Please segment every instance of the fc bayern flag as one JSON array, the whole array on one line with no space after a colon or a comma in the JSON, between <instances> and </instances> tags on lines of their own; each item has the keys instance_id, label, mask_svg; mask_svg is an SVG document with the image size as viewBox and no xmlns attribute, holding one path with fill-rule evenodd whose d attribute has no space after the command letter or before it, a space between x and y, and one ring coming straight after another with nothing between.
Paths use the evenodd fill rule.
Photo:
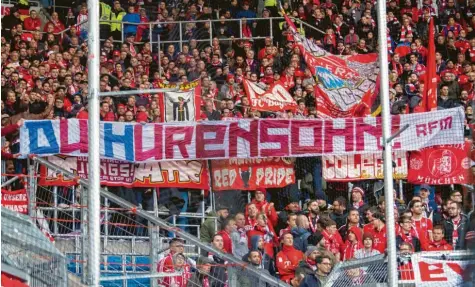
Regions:
<instances>
[{"instance_id":1,"label":"fc bayern flag","mask_svg":"<svg viewBox=\"0 0 475 287\"><path fill-rule=\"evenodd\" d=\"M411 152L409 163L408 182L416 184L445 185L454 184L472 184L472 178L470 169L471 161L470 157L471 141L467 141L463 144L457 145L441 145L424 148L416 152Z\"/></svg>"}]
</instances>

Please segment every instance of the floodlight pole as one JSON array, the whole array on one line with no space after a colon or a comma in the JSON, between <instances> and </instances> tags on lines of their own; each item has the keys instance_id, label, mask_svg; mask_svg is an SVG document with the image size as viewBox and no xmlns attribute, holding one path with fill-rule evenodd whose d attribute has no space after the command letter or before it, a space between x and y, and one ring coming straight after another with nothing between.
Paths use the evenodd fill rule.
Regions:
<instances>
[{"instance_id":1,"label":"floodlight pole","mask_svg":"<svg viewBox=\"0 0 475 287\"><path fill-rule=\"evenodd\" d=\"M100 286L100 260L101 256L100 227L100 131L99 103L100 77L100 44L99 21L99 1L95 0L87 0L88 12L88 108L88 139L89 143L88 158L88 204L88 228L87 269L87 286Z\"/></svg>"},{"instance_id":2,"label":"floodlight pole","mask_svg":"<svg viewBox=\"0 0 475 287\"><path fill-rule=\"evenodd\" d=\"M377 5L378 34L379 46L380 90L380 94L382 109L383 149L384 147L383 158L385 200L385 213L387 233L388 273L388 287L397 287L398 281L396 243L394 211L393 182L392 153L391 139L391 123L390 114L389 91L389 79L388 54L386 8L386 1L378 0Z\"/></svg>"}]
</instances>

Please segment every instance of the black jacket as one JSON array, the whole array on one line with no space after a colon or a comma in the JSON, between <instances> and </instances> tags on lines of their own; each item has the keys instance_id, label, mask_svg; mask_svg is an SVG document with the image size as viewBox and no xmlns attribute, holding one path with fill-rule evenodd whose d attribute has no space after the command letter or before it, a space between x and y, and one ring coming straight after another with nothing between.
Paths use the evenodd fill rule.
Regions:
<instances>
[{"instance_id":1,"label":"black jacket","mask_svg":"<svg viewBox=\"0 0 475 287\"><path fill-rule=\"evenodd\" d=\"M461 250L465 249L466 245L465 239L467 231L468 231L469 224L467 216L463 214L461 214L461 220L457 228L458 232L458 239L456 243L453 247L454 247L454 250ZM451 244L453 240L453 236L452 236L454 228L454 226L453 222L451 218L447 218L443 223L443 224L445 231L445 240L450 244Z\"/></svg>"}]
</instances>

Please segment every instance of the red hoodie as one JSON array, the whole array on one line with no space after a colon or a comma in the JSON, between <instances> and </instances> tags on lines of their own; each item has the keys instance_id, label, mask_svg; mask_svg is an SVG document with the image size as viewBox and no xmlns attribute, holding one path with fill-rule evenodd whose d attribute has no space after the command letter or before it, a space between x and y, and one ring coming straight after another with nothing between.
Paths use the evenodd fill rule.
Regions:
<instances>
[{"instance_id":1,"label":"red hoodie","mask_svg":"<svg viewBox=\"0 0 475 287\"><path fill-rule=\"evenodd\" d=\"M281 250L277 255L276 265L280 276L281 280L289 283L291 279L295 277L295 271L298 266L300 261L303 260L303 253L292 246L288 246L284 245Z\"/></svg>"},{"instance_id":2,"label":"red hoodie","mask_svg":"<svg viewBox=\"0 0 475 287\"><path fill-rule=\"evenodd\" d=\"M272 258L274 258L274 252L273 247L278 245L278 238L273 228L269 223L267 227L267 229L263 227L256 225L253 229L248 231L247 234L247 238L250 239L254 236L258 235L263 237L265 242L264 245L265 252ZM251 244L252 244L251 240L248 240L248 248L250 249L252 248Z\"/></svg>"},{"instance_id":3,"label":"red hoodie","mask_svg":"<svg viewBox=\"0 0 475 287\"><path fill-rule=\"evenodd\" d=\"M348 240L345 243L343 248L343 252L341 256L341 260L348 260L354 258L354 255L356 251L362 248L363 248L362 239L362 233L361 229L356 226L352 226L348 231L347 233L352 232L356 237L356 242L353 243Z\"/></svg>"},{"instance_id":4,"label":"red hoodie","mask_svg":"<svg viewBox=\"0 0 475 287\"><path fill-rule=\"evenodd\" d=\"M222 236L223 240L223 249L227 252L225 253L231 254L233 253L232 242L232 240L230 236L225 230L222 230L217 233L218 234L219 234Z\"/></svg>"},{"instance_id":5,"label":"red hoodie","mask_svg":"<svg viewBox=\"0 0 475 287\"><path fill-rule=\"evenodd\" d=\"M453 250L453 249L452 245L448 244L445 239L443 239L437 242L429 242L425 240L421 241L421 247L423 251L448 251Z\"/></svg>"}]
</instances>

